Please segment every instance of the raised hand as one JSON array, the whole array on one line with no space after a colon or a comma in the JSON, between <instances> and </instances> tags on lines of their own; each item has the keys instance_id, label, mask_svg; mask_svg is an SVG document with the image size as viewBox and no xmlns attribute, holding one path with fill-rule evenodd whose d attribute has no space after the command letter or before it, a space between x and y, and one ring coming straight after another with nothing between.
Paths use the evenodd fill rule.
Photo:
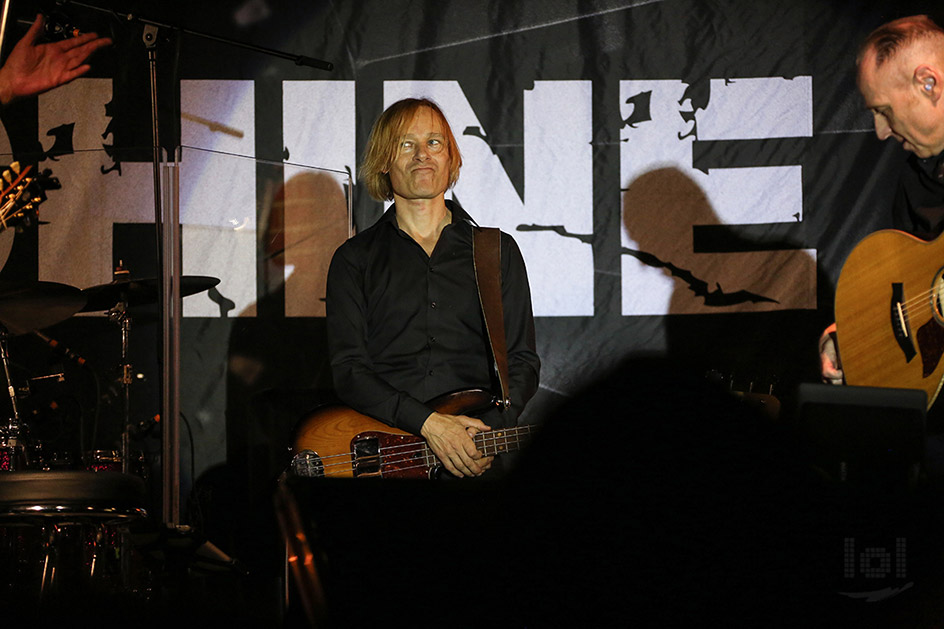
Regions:
<instances>
[{"instance_id":1,"label":"raised hand","mask_svg":"<svg viewBox=\"0 0 944 629\"><path fill-rule=\"evenodd\" d=\"M58 42L48 43L37 43L43 28L44 20L42 15L38 14L32 26L14 47L0 71L0 103L7 104L16 98L39 94L69 82L84 74L90 69L90 65L85 62L93 52L112 43L109 38L102 38L93 33L84 34Z\"/></svg>"}]
</instances>

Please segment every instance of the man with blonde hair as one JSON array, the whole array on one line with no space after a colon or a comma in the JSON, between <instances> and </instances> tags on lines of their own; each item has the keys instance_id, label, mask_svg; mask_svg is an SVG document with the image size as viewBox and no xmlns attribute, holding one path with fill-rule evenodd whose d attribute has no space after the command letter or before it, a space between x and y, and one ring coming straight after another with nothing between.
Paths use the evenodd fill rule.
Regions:
<instances>
[{"instance_id":1,"label":"man with blonde hair","mask_svg":"<svg viewBox=\"0 0 944 629\"><path fill-rule=\"evenodd\" d=\"M472 255L472 219L457 203L445 199L445 193L457 181L462 161L455 138L439 106L426 99L404 99L388 107L373 126L360 176L375 199L395 202L374 225L346 242L336 251L329 270L327 289L327 323L334 384L339 397L356 410L424 438L449 473L458 476L479 476L491 466L493 457L484 457L472 440L479 431L514 426L518 415L536 390L540 365L535 346L530 294L523 258L511 236L501 233L501 283L509 371L511 407L502 412L493 410L479 418L439 413L425 401L454 390L493 387L494 371L477 290Z\"/></svg>"}]
</instances>

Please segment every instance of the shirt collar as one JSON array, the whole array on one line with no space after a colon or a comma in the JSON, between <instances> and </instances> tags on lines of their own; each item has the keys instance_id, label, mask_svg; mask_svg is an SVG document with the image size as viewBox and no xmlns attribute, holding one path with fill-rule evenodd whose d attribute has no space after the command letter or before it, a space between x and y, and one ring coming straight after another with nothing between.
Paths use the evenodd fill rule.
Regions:
<instances>
[{"instance_id":1,"label":"shirt collar","mask_svg":"<svg viewBox=\"0 0 944 629\"><path fill-rule=\"evenodd\" d=\"M465 211L457 201L446 199L445 204L452 214L452 225L463 222L467 223L471 225L478 226L474 219ZM391 205L384 213L377 223L390 223L395 229L397 226L395 219L395 205Z\"/></svg>"},{"instance_id":2,"label":"shirt collar","mask_svg":"<svg viewBox=\"0 0 944 629\"><path fill-rule=\"evenodd\" d=\"M455 224L459 222L465 222L473 225L478 226L474 219L465 211L457 201L447 199L445 202L447 207L452 213L452 224Z\"/></svg>"},{"instance_id":3,"label":"shirt collar","mask_svg":"<svg viewBox=\"0 0 944 629\"><path fill-rule=\"evenodd\" d=\"M926 174L932 179L940 183L944 183L944 152L937 155L923 159L915 157L918 168Z\"/></svg>"}]
</instances>

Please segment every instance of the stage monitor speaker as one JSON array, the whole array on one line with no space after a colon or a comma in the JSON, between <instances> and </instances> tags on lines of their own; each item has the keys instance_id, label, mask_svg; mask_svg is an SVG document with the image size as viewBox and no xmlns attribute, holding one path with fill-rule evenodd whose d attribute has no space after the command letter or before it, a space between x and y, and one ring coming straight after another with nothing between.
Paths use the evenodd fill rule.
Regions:
<instances>
[{"instance_id":1,"label":"stage monitor speaker","mask_svg":"<svg viewBox=\"0 0 944 629\"><path fill-rule=\"evenodd\" d=\"M925 424L927 401L926 393L920 390L830 385L805 383L799 386L797 396L797 414L800 433L816 466L831 478L840 482L876 489L896 489L913 484L917 480L925 451Z\"/></svg>"}]
</instances>

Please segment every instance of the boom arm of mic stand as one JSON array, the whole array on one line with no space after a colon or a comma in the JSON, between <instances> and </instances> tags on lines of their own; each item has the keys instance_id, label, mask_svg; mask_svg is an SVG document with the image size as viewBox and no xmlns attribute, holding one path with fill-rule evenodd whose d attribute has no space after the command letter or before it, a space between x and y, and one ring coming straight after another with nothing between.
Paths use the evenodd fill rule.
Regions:
<instances>
[{"instance_id":1,"label":"boom arm of mic stand","mask_svg":"<svg viewBox=\"0 0 944 629\"><path fill-rule=\"evenodd\" d=\"M327 71L332 71L335 66L330 62L302 55L297 55L207 33L163 23L130 14L125 14L80 2L76 2L60 0L57 4L64 5L72 5L117 16L129 22L137 22L144 25L175 31L185 34L249 50L263 54L292 61L299 66L304 66Z\"/></svg>"}]
</instances>

